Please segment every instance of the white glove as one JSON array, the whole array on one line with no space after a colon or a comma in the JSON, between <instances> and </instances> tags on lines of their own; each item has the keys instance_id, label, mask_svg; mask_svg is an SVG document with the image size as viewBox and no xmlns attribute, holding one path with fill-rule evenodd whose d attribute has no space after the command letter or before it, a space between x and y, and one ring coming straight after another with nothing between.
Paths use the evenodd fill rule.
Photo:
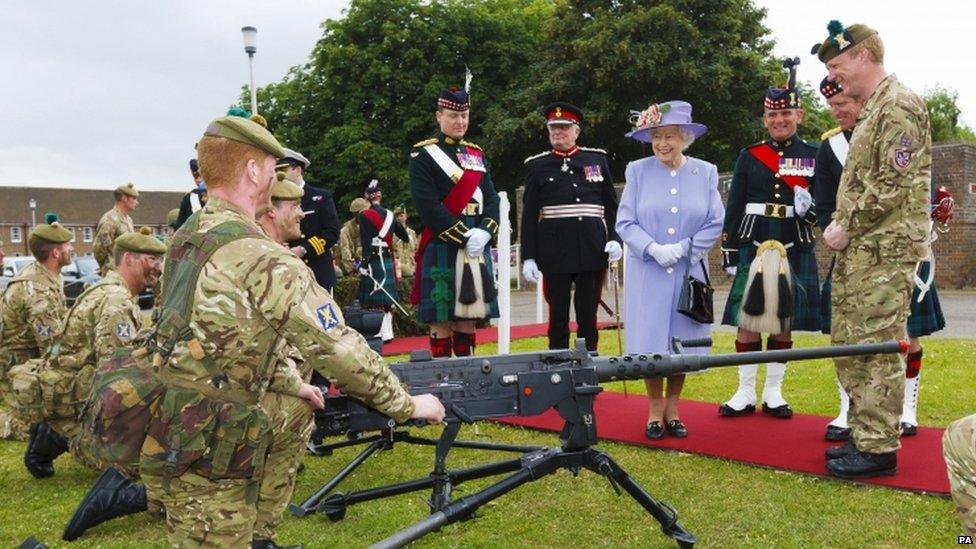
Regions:
<instances>
[{"instance_id":1,"label":"white glove","mask_svg":"<svg viewBox=\"0 0 976 549\"><path fill-rule=\"evenodd\" d=\"M534 259L529 259L523 262L522 270L522 274L526 281L533 283L537 283L541 276L541 274Z\"/></svg>"},{"instance_id":2,"label":"white glove","mask_svg":"<svg viewBox=\"0 0 976 549\"><path fill-rule=\"evenodd\" d=\"M729 276L733 276L734 277L737 273L737 266L728 266L724 268L724 270Z\"/></svg>"},{"instance_id":3,"label":"white glove","mask_svg":"<svg viewBox=\"0 0 976 549\"><path fill-rule=\"evenodd\" d=\"M618 261L622 258L622 248L620 244L615 241L611 240L606 243L604 251L609 254L609 261L613 262Z\"/></svg>"},{"instance_id":4,"label":"white glove","mask_svg":"<svg viewBox=\"0 0 976 549\"><path fill-rule=\"evenodd\" d=\"M651 243L647 249L647 253L653 257L657 263L663 267L669 267L675 264L684 254L683 247L679 244L667 244L663 245L656 243Z\"/></svg>"},{"instance_id":5,"label":"white glove","mask_svg":"<svg viewBox=\"0 0 976 549\"><path fill-rule=\"evenodd\" d=\"M487 243L491 240L491 234L483 229L477 228L472 228L465 232L463 236L467 237L466 250L469 257L474 258L481 256Z\"/></svg>"},{"instance_id":6,"label":"white glove","mask_svg":"<svg viewBox=\"0 0 976 549\"><path fill-rule=\"evenodd\" d=\"M364 276L370 276L370 271L365 267L359 267L358 270L359 274L360 274Z\"/></svg>"},{"instance_id":7,"label":"white glove","mask_svg":"<svg viewBox=\"0 0 976 549\"><path fill-rule=\"evenodd\" d=\"M793 188L794 196L794 209L797 217L804 217L809 210L814 204L813 198L808 190L802 187L796 186Z\"/></svg>"}]
</instances>

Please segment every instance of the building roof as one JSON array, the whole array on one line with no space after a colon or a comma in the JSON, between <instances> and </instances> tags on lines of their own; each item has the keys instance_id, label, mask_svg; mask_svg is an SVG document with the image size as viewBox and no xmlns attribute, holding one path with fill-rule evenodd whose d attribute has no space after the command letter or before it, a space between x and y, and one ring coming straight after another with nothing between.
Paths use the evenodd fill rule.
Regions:
<instances>
[{"instance_id":1,"label":"building roof","mask_svg":"<svg viewBox=\"0 0 976 549\"><path fill-rule=\"evenodd\" d=\"M96 224L103 214L114 206L113 190L102 190L35 187L2 187L0 191L4 198L0 202L0 223L31 223L30 198L36 200L36 217L38 222L43 222L45 212L53 212L59 214L66 225L81 224ZM178 207L185 193L162 191L140 191L139 206L131 215L135 225L165 225L167 213L172 209Z\"/></svg>"}]
</instances>

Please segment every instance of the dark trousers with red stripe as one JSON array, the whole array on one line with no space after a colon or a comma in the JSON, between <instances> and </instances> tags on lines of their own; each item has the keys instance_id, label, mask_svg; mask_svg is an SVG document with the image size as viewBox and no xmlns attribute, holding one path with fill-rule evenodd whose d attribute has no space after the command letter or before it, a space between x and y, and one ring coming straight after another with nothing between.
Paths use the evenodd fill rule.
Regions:
<instances>
[{"instance_id":1,"label":"dark trousers with red stripe","mask_svg":"<svg viewBox=\"0 0 976 549\"><path fill-rule=\"evenodd\" d=\"M569 321L570 297L573 293L573 305L576 311L577 337L585 339L588 350L596 350L598 341L597 320L597 309L600 298L605 270L579 273L543 273L543 288L545 297L549 305L549 321L548 336L550 349L561 349L570 348L569 335ZM572 291L575 284L575 292Z\"/></svg>"}]
</instances>

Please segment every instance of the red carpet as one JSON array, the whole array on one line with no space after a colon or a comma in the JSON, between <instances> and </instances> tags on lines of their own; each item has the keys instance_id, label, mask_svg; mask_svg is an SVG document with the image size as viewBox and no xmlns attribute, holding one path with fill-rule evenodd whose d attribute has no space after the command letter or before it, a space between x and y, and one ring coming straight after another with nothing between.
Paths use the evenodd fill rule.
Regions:
<instances>
[{"instance_id":1,"label":"red carpet","mask_svg":"<svg viewBox=\"0 0 976 549\"><path fill-rule=\"evenodd\" d=\"M832 444L822 440L826 423L833 418L796 414L789 420L776 419L761 413L737 418L719 417L716 403L683 400L680 408L682 421L688 426L690 435L683 440L667 436L657 441L647 440L643 434L647 412L647 400L643 394L626 397L622 393L602 392L595 403L598 432L601 439L699 454L762 466L823 476L827 476L823 452ZM949 487L941 444L943 429L920 427L916 436L902 438L902 448L898 454L898 468L896 476L864 480L867 483L920 492L949 494ZM563 423L554 410L539 416L506 418L501 422L549 431L558 431Z\"/></svg>"},{"instance_id":2,"label":"red carpet","mask_svg":"<svg viewBox=\"0 0 976 549\"><path fill-rule=\"evenodd\" d=\"M383 346L383 356L407 354L416 349L429 349L429 336L416 336L412 337L397 338ZM515 340L543 336L547 335L548 323L540 323L511 326L511 339ZM498 332L496 327L477 329L476 344L498 342ZM602 329L613 326L613 322L598 322L598 328ZM575 332L577 327L575 322L570 322L570 331Z\"/></svg>"}]
</instances>

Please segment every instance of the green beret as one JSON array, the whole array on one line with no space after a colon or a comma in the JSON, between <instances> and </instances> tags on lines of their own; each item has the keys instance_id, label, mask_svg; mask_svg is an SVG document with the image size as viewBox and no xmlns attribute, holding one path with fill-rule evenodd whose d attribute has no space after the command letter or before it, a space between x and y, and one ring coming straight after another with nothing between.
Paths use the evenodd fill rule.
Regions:
<instances>
[{"instance_id":1,"label":"green beret","mask_svg":"<svg viewBox=\"0 0 976 549\"><path fill-rule=\"evenodd\" d=\"M821 44L815 44L811 52L817 55L821 62L825 63L857 44L878 33L864 24L855 24L845 28L842 23L836 20L831 20L827 26L828 36Z\"/></svg>"},{"instance_id":2,"label":"green beret","mask_svg":"<svg viewBox=\"0 0 976 549\"><path fill-rule=\"evenodd\" d=\"M212 121L206 129L205 136L220 137L240 142L255 147L272 155L277 159L285 156L285 151L279 142L269 131L258 124L248 119L235 116L225 116Z\"/></svg>"},{"instance_id":3,"label":"green beret","mask_svg":"<svg viewBox=\"0 0 976 549\"><path fill-rule=\"evenodd\" d=\"M394 215L398 215L402 213L406 213L406 209L405 204L399 204L394 210Z\"/></svg>"},{"instance_id":4,"label":"green beret","mask_svg":"<svg viewBox=\"0 0 976 549\"><path fill-rule=\"evenodd\" d=\"M29 241L33 241L38 240L49 243L59 244L67 242L71 240L71 233L58 222L56 221L49 224L38 224L31 233L29 237Z\"/></svg>"},{"instance_id":5,"label":"green beret","mask_svg":"<svg viewBox=\"0 0 976 549\"><path fill-rule=\"evenodd\" d=\"M127 196L134 197L138 197L139 195L138 191L134 187L133 183L129 182L116 188L115 192L123 194Z\"/></svg>"},{"instance_id":6,"label":"green beret","mask_svg":"<svg viewBox=\"0 0 976 549\"><path fill-rule=\"evenodd\" d=\"M152 236L152 230L148 227L142 227L136 232L126 232L115 239L114 244L114 250L120 249L132 252L145 254L160 255L166 253L166 246L157 239Z\"/></svg>"},{"instance_id":7,"label":"green beret","mask_svg":"<svg viewBox=\"0 0 976 549\"><path fill-rule=\"evenodd\" d=\"M271 190L271 198L281 200L298 200L302 198L304 194L304 190L296 184L286 179L280 179L273 184Z\"/></svg>"},{"instance_id":8,"label":"green beret","mask_svg":"<svg viewBox=\"0 0 976 549\"><path fill-rule=\"evenodd\" d=\"M167 213L166 220L167 225L173 228L177 228L175 226L179 216L179 208L174 208Z\"/></svg>"},{"instance_id":9,"label":"green beret","mask_svg":"<svg viewBox=\"0 0 976 549\"><path fill-rule=\"evenodd\" d=\"M351 201L349 209L350 213L358 213L368 208L369 208L370 204L365 198L361 197L357 197Z\"/></svg>"}]
</instances>

